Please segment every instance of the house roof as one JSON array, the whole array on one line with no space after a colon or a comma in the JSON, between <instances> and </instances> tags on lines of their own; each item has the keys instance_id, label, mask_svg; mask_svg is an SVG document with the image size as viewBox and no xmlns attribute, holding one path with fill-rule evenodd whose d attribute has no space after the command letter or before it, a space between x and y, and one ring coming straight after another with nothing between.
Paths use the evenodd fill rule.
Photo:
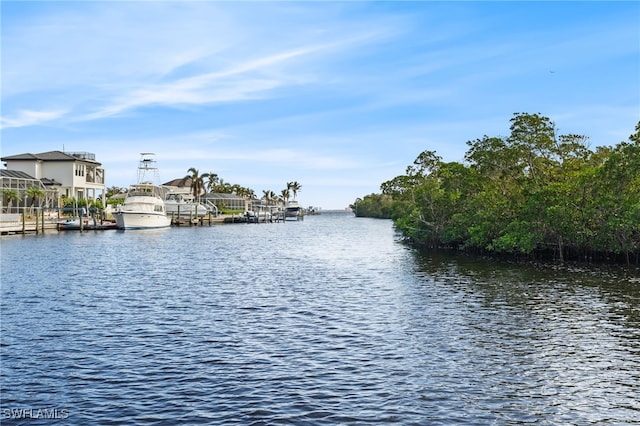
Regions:
<instances>
[{"instance_id":1,"label":"house roof","mask_svg":"<svg viewBox=\"0 0 640 426\"><path fill-rule=\"evenodd\" d=\"M21 171L10 170L4 169L0 169L0 177L7 177L21 179L36 180L38 180L26 173Z\"/></svg>"},{"instance_id":2,"label":"house roof","mask_svg":"<svg viewBox=\"0 0 640 426\"><path fill-rule=\"evenodd\" d=\"M164 186L170 186L182 188L185 187L191 187L191 182L192 182L191 178L177 178L163 184L161 185Z\"/></svg>"},{"instance_id":3,"label":"house roof","mask_svg":"<svg viewBox=\"0 0 640 426\"><path fill-rule=\"evenodd\" d=\"M42 178L41 181L45 186L62 186L62 183L59 182L54 179L46 178Z\"/></svg>"},{"instance_id":4,"label":"house roof","mask_svg":"<svg viewBox=\"0 0 640 426\"><path fill-rule=\"evenodd\" d=\"M7 178L19 179L37 181L39 180L45 187L62 186L62 184L54 179L47 178L37 179L26 173L22 171L11 170L5 169L0 169L0 178L8 177Z\"/></svg>"},{"instance_id":5,"label":"house roof","mask_svg":"<svg viewBox=\"0 0 640 426\"><path fill-rule=\"evenodd\" d=\"M82 161L94 163L101 165L94 159L95 155L88 153L70 153L59 151L47 151L49 152L37 153L38 154L27 153L19 154L0 158L0 161Z\"/></svg>"}]
</instances>

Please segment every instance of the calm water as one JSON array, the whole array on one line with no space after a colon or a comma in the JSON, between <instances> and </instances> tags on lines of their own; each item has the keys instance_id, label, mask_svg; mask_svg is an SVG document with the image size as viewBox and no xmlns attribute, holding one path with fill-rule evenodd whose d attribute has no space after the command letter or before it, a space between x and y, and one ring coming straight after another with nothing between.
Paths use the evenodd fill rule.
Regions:
<instances>
[{"instance_id":1,"label":"calm water","mask_svg":"<svg viewBox=\"0 0 640 426\"><path fill-rule=\"evenodd\" d=\"M640 424L640 277L609 269L552 269L418 253L401 244L389 221L358 219L346 214L325 214L286 224L234 225L142 231L73 233L1 237L1 424L206 424L210 425L347 424Z\"/></svg>"}]
</instances>

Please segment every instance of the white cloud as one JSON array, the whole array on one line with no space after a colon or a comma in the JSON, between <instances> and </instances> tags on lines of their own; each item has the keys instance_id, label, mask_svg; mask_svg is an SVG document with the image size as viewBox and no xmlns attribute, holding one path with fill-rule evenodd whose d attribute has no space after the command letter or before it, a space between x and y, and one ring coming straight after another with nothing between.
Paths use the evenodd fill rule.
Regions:
<instances>
[{"instance_id":1,"label":"white cloud","mask_svg":"<svg viewBox=\"0 0 640 426\"><path fill-rule=\"evenodd\" d=\"M103 118L119 114L131 109L152 105L159 105L177 107L187 105L203 105L222 102L229 102L261 98L266 91L285 85L287 81L244 75L253 72L264 72L267 68L309 53L319 48L310 47L287 51L265 57L249 60L226 70L206 73L169 82L163 82L136 88L129 92L122 94L111 104L97 111L80 117L82 121Z\"/></svg>"},{"instance_id":2,"label":"white cloud","mask_svg":"<svg viewBox=\"0 0 640 426\"><path fill-rule=\"evenodd\" d=\"M114 2L2 3L2 128L14 128L3 134L3 148L17 153L29 146L47 150L62 146L94 151L108 170L108 184L131 184L140 151L156 151L161 170L167 179L184 175L189 166L219 172L223 178L258 189L269 181L297 180L306 185L342 183L352 186L353 198L364 195L362 186L354 187L360 179L374 190L381 182L402 172L423 149L434 150L447 161L462 161L469 139L507 134L513 112L540 112L558 123L562 130L587 134L596 143L614 143L629 136L638 120L637 24L625 3L556 6L554 2L518 4L403 2L142 2ZM45 143L37 125L48 124ZM558 71L550 77L551 65Z\"/></svg>"},{"instance_id":3,"label":"white cloud","mask_svg":"<svg viewBox=\"0 0 640 426\"><path fill-rule=\"evenodd\" d=\"M57 111L44 111L20 110L14 117L4 117L0 118L1 126L2 129L23 127L42 124L62 117L68 112L59 110Z\"/></svg>"},{"instance_id":4,"label":"white cloud","mask_svg":"<svg viewBox=\"0 0 640 426\"><path fill-rule=\"evenodd\" d=\"M85 121L111 117L144 106L182 107L266 98L269 91L307 83L316 80L317 53L322 52L324 56L371 41L381 36L384 30L372 30L335 33L331 31L316 33L309 31L309 37L296 38L282 37L286 30L268 42L254 37L260 36L261 26L243 26L239 21L252 19L239 14L244 5L226 8L213 3L188 3L183 6L160 3L118 3L118 8L104 7L104 3L93 3L77 9L51 9L52 13L9 22L3 31L4 45L3 58L12 65L3 69L3 98L34 92L55 92L62 108L69 111L68 120ZM295 27L302 24L287 22L284 26ZM257 9L271 10L265 4ZM10 103L5 103L5 110L12 107Z\"/></svg>"}]
</instances>

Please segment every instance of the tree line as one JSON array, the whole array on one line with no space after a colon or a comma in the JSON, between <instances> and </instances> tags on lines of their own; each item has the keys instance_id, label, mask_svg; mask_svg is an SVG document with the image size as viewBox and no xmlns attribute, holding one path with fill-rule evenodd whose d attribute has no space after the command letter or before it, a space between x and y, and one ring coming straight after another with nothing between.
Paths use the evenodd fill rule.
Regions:
<instances>
[{"instance_id":1,"label":"tree line","mask_svg":"<svg viewBox=\"0 0 640 426\"><path fill-rule=\"evenodd\" d=\"M192 167L187 170L187 174L180 180L184 186L188 184L195 199L198 199L207 193L213 193L232 194L242 198L257 199L256 193L253 189L224 181L218 174L213 172L201 173L198 168ZM278 194L271 190L264 190L261 199L270 204L278 202L284 203L288 202L292 195L294 200L302 189L302 185L296 181L286 182L286 187ZM106 194L107 198L117 194L127 193L127 189L114 186L108 188Z\"/></svg>"},{"instance_id":2,"label":"tree line","mask_svg":"<svg viewBox=\"0 0 640 426\"><path fill-rule=\"evenodd\" d=\"M193 167L188 169L188 173L182 180L183 183L190 182L191 189L195 199L198 199L207 192L233 194L245 198L256 199L257 197L254 190L236 184L232 185L226 182L213 172L201 174L197 168ZM269 204L276 202L281 202L286 203L293 193L294 200L302 187L298 181L287 182L286 188L282 190L280 196L271 190L263 190L263 195L261 199L265 200Z\"/></svg>"},{"instance_id":3,"label":"tree line","mask_svg":"<svg viewBox=\"0 0 640 426\"><path fill-rule=\"evenodd\" d=\"M430 247L443 247L487 253L516 255L531 258L551 256L558 260L617 260L638 264L640 260L640 121L628 140L611 147L589 148L587 136L557 133L555 125L550 119L539 114L516 113L511 120L510 135L505 137L484 137L468 142L464 163L443 161L434 151L423 151L407 169L405 173L381 184L381 192L357 199L351 206L357 216L392 218L397 229L411 242Z\"/></svg>"}]
</instances>

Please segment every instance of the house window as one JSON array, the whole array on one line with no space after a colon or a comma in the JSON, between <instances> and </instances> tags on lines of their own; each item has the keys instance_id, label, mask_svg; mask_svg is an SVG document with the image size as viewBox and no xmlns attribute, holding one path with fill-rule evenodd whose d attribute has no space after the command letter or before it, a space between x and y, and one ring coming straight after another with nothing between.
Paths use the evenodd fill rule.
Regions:
<instances>
[{"instance_id":1,"label":"house window","mask_svg":"<svg viewBox=\"0 0 640 426\"><path fill-rule=\"evenodd\" d=\"M86 170L86 182L93 183L95 182L95 167L87 167Z\"/></svg>"}]
</instances>

